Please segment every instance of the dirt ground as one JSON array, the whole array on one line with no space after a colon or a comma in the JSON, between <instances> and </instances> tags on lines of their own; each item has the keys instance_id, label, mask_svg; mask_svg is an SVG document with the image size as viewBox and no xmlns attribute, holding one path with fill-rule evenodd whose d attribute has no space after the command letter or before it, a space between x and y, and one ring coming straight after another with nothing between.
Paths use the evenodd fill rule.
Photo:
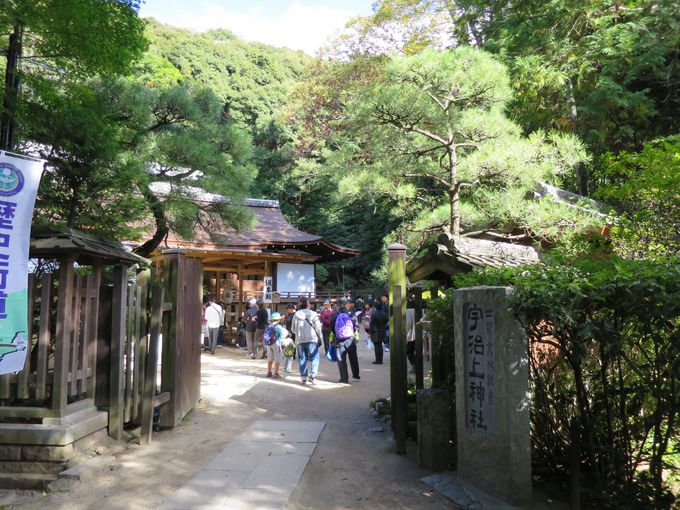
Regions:
<instances>
[{"instance_id":1,"label":"dirt ground","mask_svg":"<svg viewBox=\"0 0 680 510\"><path fill-rule=\"evenodd\" d=\"M372 365L372 353L360 344L361 380L348 385L337 384L338 376L337 365L322 358L317 386L302 386L294 363L294 372L281 380L266 379L265 361L245 359L244 351L229 347L218 349L216 356L202 355L202 398L197 408L188 415L179 427L155 434L152 445L140 446L131 441L126 447L115 453L115 461L108 467L92 474L87 480L73 484L68 491L39 494L23 493L13 508L127 510L155 508L256 420L267 419L325 421L326 425L313 456L287 505L288 510L317 509L333 510L354 509L453 509L455 505L419 481L429 473L419 468L412 458L396 455L391 432L370 432L378 425L369 414L369 401L389 393L389 353L383 366Z\"/></svg>"}]
</instances>

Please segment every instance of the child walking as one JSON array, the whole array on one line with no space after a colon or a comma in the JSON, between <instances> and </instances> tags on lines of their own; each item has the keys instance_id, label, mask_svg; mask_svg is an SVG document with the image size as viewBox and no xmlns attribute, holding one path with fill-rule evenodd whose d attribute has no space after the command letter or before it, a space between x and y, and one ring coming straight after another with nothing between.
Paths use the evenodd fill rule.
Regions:
<instances>
[{"instance_id":1,"label":"child walking","mask_svg":"<svg viewBox=\"0 0 680 510\"><path fill-rule=\"evenodd\" d=\"M271 316L270 323L265 329L263 333L263 340L267 353L267 377L280 378L279 371L283 356L282 347L282 341L284 337L284 328L279 324L283 318L280 313L274 312ZM272 365L274 369L274 373L272 373Z\"/></svg>"}]
</instances>

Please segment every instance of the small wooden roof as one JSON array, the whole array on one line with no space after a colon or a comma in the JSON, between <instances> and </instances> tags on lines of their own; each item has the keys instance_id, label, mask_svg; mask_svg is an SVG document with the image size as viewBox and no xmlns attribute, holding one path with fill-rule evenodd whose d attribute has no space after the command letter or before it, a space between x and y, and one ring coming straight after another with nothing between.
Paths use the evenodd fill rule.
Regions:
<instances>
[{"instance_id":1,"label":"small wooden roof","mask_svg":"<svg viewBox=\"0 0 680 510\"><path fill-rule=\"evenodd\" d=\"M128 250L120 242L95 237L82 231L71 229L58 230L42 229L33 229L31 235L29 253L30 258L61 258L72 254L79 264L90 265L96 262L106 265L121 264L130 265L139 263L144 264L150 264L149 260L133 253Z\"/></svg>"},{"instance_id":2,"label":"small wooden roof","mask_svg":"<svg viewBox=\"0 0 680 510\"><path fill-rule=\"evenodd\" d=\"M493 266L497 267L535 264L540 262L540 257L536 250L528 246L451 235L443 232L438 239L407 264L407 275L410 281L429 280L447 280L455 273L471 271L476 267L487 266Z\"/></svg>"}]
</instances>

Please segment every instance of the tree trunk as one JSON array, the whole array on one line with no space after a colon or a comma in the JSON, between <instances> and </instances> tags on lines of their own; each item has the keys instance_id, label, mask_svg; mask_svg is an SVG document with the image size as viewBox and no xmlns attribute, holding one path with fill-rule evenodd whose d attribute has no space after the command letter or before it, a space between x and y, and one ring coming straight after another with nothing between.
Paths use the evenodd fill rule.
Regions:
<instances>
[{"instance_id":1,"label":"tree trunk","mask_svg":"<svg viewBox=\"0 0 680 510\"><path fill-rule=\"evenodd\" d=\"M567 99L569 107L569 117L574 127L574 131L578 120L578 112L574 92L573 83L570 77L567 81L568 89L568 95ZM578 193L586 197L588 193L588 178L586 168L583 163L579 163L576 167L576 173Z\"/></svg>"},{"instance_id":2,"label":"tree trunk","mask_svg":"<svg viewBox=\"0 0 680 510\"><path fill-rule=\"evenodd\" d=\"M15 25L12 32L9 36L9 42L6 56L7 60L5 74L5 88L3 102L3 112L0 121L0 149L10 151L14 148L15 117L19 99L20 79L18 72L18 63L22 53L23 26Z\"/></svg>"},{"instance_id":3,"label":"tree trunk","mask_svg":"<svg viewBox=\"0 0 680 510\"><path fill-rule=\"evenodd\" d=\"M155 194L150 189L146 188L142 190L143 196L148 202L156 223L156 230L153 237L134 250L135 253L148 259L169 233L169 228L163 204Z\"/></svg>"},{"instance_id":4,"label":"tree trunk","mask_svg":"<svg viewBox=\"0 0 680 510\"><path fill-rule=\"evenodd\" d=\"M450 223L449 232L453 235L458 236L460 233L460 185L457 174L457 154L456 147L449 147L449 159L450 163L449 174L449 180L450 186L448 194L449 194L450 206Z\"/></svg>"}]
</instances>

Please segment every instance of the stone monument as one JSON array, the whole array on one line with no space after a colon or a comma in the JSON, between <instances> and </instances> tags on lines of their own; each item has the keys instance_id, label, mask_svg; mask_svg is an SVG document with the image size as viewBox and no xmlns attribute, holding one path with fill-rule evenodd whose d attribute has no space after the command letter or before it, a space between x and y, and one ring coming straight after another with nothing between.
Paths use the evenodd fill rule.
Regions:
<instances>
[{"instance_id":1,"label":"stone monument","mask_svg":"<svg viewBox=\"0 0 680 510\"><path fill-rule=\"evenodd\" d=\"M458 474L481 489L512 504L523 505L531 501L531 464L528 381L528 346L525 332L509 312L507 298L512 291L510 287L474 287L456 290L454 304L454 333L456 376L456 395Z\"/></svg>"}]
</instances>

